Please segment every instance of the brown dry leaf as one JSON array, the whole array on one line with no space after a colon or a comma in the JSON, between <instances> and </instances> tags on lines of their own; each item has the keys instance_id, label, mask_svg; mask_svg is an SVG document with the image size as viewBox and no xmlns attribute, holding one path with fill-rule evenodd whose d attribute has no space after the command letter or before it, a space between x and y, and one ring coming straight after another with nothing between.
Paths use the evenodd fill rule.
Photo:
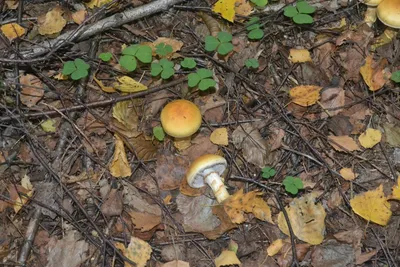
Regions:
<instances>
[{"instance_id":1,"label":"brown dry leaf","mask_svg":"<svg viewBox=\"0 0 400 267\"><path fill-rule=\"evenodd\" d=\"M25 29L18 24L16 23L11 23L0 26L0 29L3 33L8 39L10 41L22 36L25 34Z\"/></svg>"},{"instance_id":2,"label":"brown dry leaf","mask_svg":"<svg viewBox=\"0 0 400 267\"><path fill-rule=\"evenodd\" d=\"M118 242L115 244L116 248L120 249L125 257L126 257L136 264L136 266L126 262L124 267L145 267L147 262L150 258L152 251L151 246L146 242L140 239L135 237L131 237L131 239L130 243L126 249L123 243L118 243Z\"/></svg>"},{"instance_id":3,"label":"brown dry leaf","mask_svg":"<svg viewBox=\"0 0 400 267\"><path fill-rule=\"evenodd\" d=\"M213 214L217 216L220 222L219 226L210 231L202 232L202 234L206 236L209 239L214 240L218 238L223 234L228 231L237 227L237 224L233 223L228 215L225 211L224 206L220 205L215 205L212 209Z\"/></svg>"},{"instance_id":4,"label":"brown dry leaf","mask_svg":"<svg viewBox=\"0 0 400 267\"><path fill-rule=\"evenodd\" d=\"M86 18L87 14L87 11L84 9L82 9L77 11L73 13L72 14L72 18L75 23L79 25L83 23Z\"/></svg>"},{"instance_id":5,"label":"brown dry leaf","mask_svg":"<svg viewBox=\"0 0 400 267\"><path fill-rule=\"evenodd\" d=\"M344 76L343 79L347 81L348 80L354 81L355 82L359 82L361 76L359 71L361 66L364 59L364 57L363 53L359 49L355 47L350 47L352 48L349 48L344 51L339 52L340 62L341 60L341 65L345 70Z\"/></svg>"},{"instance_id":6,"label":"brown dry leaf","mask_svg":"<svg viewBox=\"0 0 400 267\"><path fill-rule=\"evenodd\" d=\"M337 136L329 135L328 138L328 142L332 145L334 149L341 152L345 152L349 151L351 152L357 150L361 150L359 146L357 144L351 137L347 136Z\"/></svg>"},{"instance_id":7,"label":"brown dry leaf","mask_svg":"<svg viewBox=\"0 0 400 267\"><path fill-rule=\"evenodd\" d=\"M152 43L150 43L146 42L141 44L149 45L152 48L153 56L157 55L155 51L156 51L156 46L161 43L164 43L165 45L169 45L172 47L173 51L168 55L167 56L168 58L175 57L178 55L175 53L181 49L183 45L183 42L172 38L160 37Z\"/></svg>"},{"instance_id":8,"label":"brown dry leaf","mask_svg":"<svg viewBox=\"0 0 400 267\"><path fill-rule=\"evenodd\" d=\"M125 177L129 177L132 173L131 170L126 154L123 141L121 139L117 134L114 135L115 139L115 147L113 159L111 163L109 168L111 175L117 178Z\"/></svg>"},{"instance_id":9,"label":"brown dry leaf","mask_svg":"<svg viewBox=\"0 0 400 267\"><path fill-rule=\"evenodd\" d=\"M368 191L363 193L356 196L350 200L350 204L354 212L363 218L367 220L383 226L387 225L387 224L391 217L392 213L390 209L391 206L384 194L383 189L382 183L377 189Z\"/></svg>"},{"instance_id":10,"label":"brown dry leaf","mask_svg":"<svg viewBox=\"0 0 400 267\"><path fill-rule=\"evenodd\" d=\"M293 102L301 106L305 107L310 106L318 102L318 101L320 97L320 93L319 93L322 88L323 87L312 85L301 85L290 89L289 94Z\"/></svg>"},{"instance_id":11,"label":"brown dry leaf","mask_svg":"<svg viewBox=\"0 0 400 267\"><path fill-rule=\"evenodd\" d=\"M147 213L132 211L127 212L130 216L133 224L135 225L135 229L140 229L141 232L145 232L150 230L157 226L157 225L161 223L161 216L154 215Z\"/></svg>"},{"instance_id":12,"label":"brown dry leaf","mask_svg":"<svg viewBox=\"0 0 400 267\"><path fill-rule=\"evenodd\" d=\"M281 254L277 261L280 267L288 267L292 265L293 256L292 251L291 243L287 241L286 240L281 250ZM298 261L301 262L305 257L309 250L311 246L308 244L301 243L303 244L296 244L296 256Z\"/></svg>"},{"instance_id":13,"label":"brown dry leaf","mask_svg":"<svg viewBox=\"0 0 400 267\"><path fill-rule=\"evenodd\" d=\"M126 144L129 150L133 153L135 153L140 160L148 160L155 159L157 156L158 146L151 140L152 139L147 137L142 134L138 135L140 136L135 137L131 137L126 139Z\"/></svg>"},{"instance_id":14,"label":"brown dry leaf","mask_svg":"<svg viewBox=\"0 0 400 267\"><path fill-rule=\"evenodd\" d=\"M329 239L322 244L314 248L311 254L311 262L310 266L316 267L341 266L339 267L346 266L355 266L355 249L351 245L347 244L340 243L333 239Z\"/></svg>"},{"instance_id":15,"label":"brown dry leaf","mask_svg":"<svg viewBox=\"0 0 400 267\"><path fill-rule=\"evenodd\" d=\"M190 164L189 160L185 157L171 153L169 150L163 150L157 156L156 177L159 186L161 190L173 190L179 188L181 184L182 179L185 179L186 172Z\"/></svg>"},{"instance_id":16,"label":"brown dry leaf","mask_svg":"<svg viewBox=\"0 0 400 267\"><path fill-rule=\"evenodd\" d=\"M382 88L385 84L390 78L390 73L384 70L388 63L386 59L382 59L378 62L374 61L371 55L370 55L365 59L365 63L360 69L360 73L371 91L376 91Z\"/></svg>"},{"instance_id":17,"label":"brown dry leaf","mask_svg":"<svg viewBox=\"0 0 400 267\"><path fill-rule=\"evenodd\" d=\"M339 171L341 175L345 180L350 181L354 180L357 177L357 173L356 175L351 168L343 168Z\"/></svg>"},{"instance_id":18,"label":"brown dry leaf","mask_svg":"<svg viewBox=\"0 0 400 267\"><path fill-rule=\"evenodd\" d=\"M390 146L395 147L400 147L400 127L395 125L395 124L384 123L383 126L385 133L386 141Z\"/></svg>"},{"instance_id":19,"label":"brown dry leaf","mask_svg":"<svg viewBox=\"0 0 400 267\"><path fill-rule=\"evenodd\" d=\"M310 52L306 49L290 49L289 60L293 63L297 63L312 62L311 55L310 57Z\"/></svg>"},{"instance_id":20,"label":"brown dry leaf","mask_svg":"<svg viewBox=\"0 0 400 267\"><path fill-rule=\"evenodd\" d=\"M311 193L303 196L290 202L289 206L285 208L289 218L291 226L296 237L303 241L308 243L312 245L317 245L323 242L325 231L325 221L326 213L321 203L315 204L316 193ZM278 226L282 232L289 236L289 232L287 224L284 216L281 211L278 216Z\"/></svg>"},{"instance_id":21,"label":"brown dry leaf","mask_svg":"<svg viewBox=\"0 0 400 267\"><path fill-rule=\"evenodd\" d=\"M77 123L76 123L80 129L84 131L84 133L88 135L88 136L93 133L97 135L102 135L106 133L107 129L104 123L99 121L89 112L85 112L77 121ZM105 118L103 116L103 122ZM107 123L107 121L104 122Z\"/></svg>"},{"instance_id":22,"label":"brown dry leaf","mask_svg":"<svg viewBox=\"0 0 400 267\"><path fill-rule=\"evenodd\" d=\"M15 213L18 213L21 208L28 202L29 198L27 198L33 196L33 189L28 189L21 185L15 185L11 184L8 186L8 190L10 197L10 198L13 202L13 206ZM21 195L23 194L27 195L28 197Z\"/></svg>"},{"instance_id":23,"label":"brown dry leaf","mask_svg":"<svg viewBox=\"0 0 400 267\"><path fill-rule=\"evenodd\" d=\"M129 101L124 101L116 103L113 108L113 116L114 120L112 122L112 126L119 130L117 132L122 134L128 138L133 137L138 137L141 133L137 130L138 126L139 120L136 110L138 108L134 106L139 102L132 100L133 101L127 100Z\"/></svg>"},{"instance_id":24,"label":"brown dry leaf","mask_svg":"<svg viewBox=\"0 0 400 267\"><path fill-rule=\"evenodd\" d=\"M101 207L101 211L103 215L111 217L112 216L120 216L123 210L123 202L121 194L117 187L111 189Z\"/></svg>"},{"instance_id":25,"label":"brown dry leaf","mask_svg":"<svg viewBox=\"0 0 400 267\"><path fill-rule=\"evenodd\" d=\"M333 235L338 241L343 242L348 244L352 244L355 248L360 246L361 242L361 238L362 239L364 235L364 231L363 230L359 228L355 228L350 230L339 232Z\"/></svg>"},{"instance_id":26,"label":"brown dry leaf","mask_svg":"<svg viewBox=\"0 0 400 267\"><path fill-rule=\"evenodd\" d=\"M269 256L273 256L277 254L280 251L284 244L284 241L281 239L277 239L270 244L267 249L267 255Z\"/></svg>"},{"instance_id":27,"label":"brown dry leaf","mask_svg":"<svg viewBox=\"0 0 400 267\"><path fill-rule=\"evenodd\" d=\"M226 212L229 216L233 222L239 224L245 221L244 213L251 213L260 220L270 222L272 225L273 223L271 215L271 210L267 203L262 199L262 192L251 191L245 194L243 193L243 189L241 189L222 203L224 207Z\"/></svg>"},{"instance_id":28,"label":"brown dry leaf","mask_svg":"<svg viewBox=\"0 0 400 267\"><path fill-rule=\"evenodd\" d=\"M190 267L190 264L187 262L179 260L174 260L176 261L173 261L165 263L159 267Z\"/></svg>"},{"instance_id":29,"label":"brown dry leaf","mask_svg":"<svg viewBox=\"0 0 400 267\"><path fill-rule=\"evenodd\" d=\"M316 65L326 74L330 81L335 74L336 76L337 70L335 69L336 65L334 62L334 58L333 56L336 49L336 46L332 43L328 42L324 44L313 49L314 60Z\"/></svg>"},{"instance_id":30,"label":"brown dry leaf","mask_svg":"<svg viewBox=\"0 0 400 267\"><path fill-rule=\"evenodd\" d=\"M365 132L360 135L358 139L361 145L365 148L371 148L373 147L381 141L382 135L381 131L372 128L368 128Z\"/></svg>"},{"instance_id":31,"label":"brown dry leaf","mask_svg":"<svg viewBox=\"0 0 400 267\"><path fill-rule=\"evenodd\" d=\"M228 141L228 132L226 128L218 128L213 131L210 136L210 141L215 144L218 145L226 146L229 144Z\"/></svg>"},{"instance_id":32,"label":"brown dry leaf","mask_svg":"<svg viewBox=\"0 0 400 267\"><path fill-rule=\"evenodd\" d=\"M328 88L322 91L321 96L320 104L323 109L327 109L327 112L322 111L321 118L325 118L329 116L334 116L341 112L344 108L338 108L344 106L345 102L345 91L340 87L331 87L333 88ZM328 110L330 109L335 109L333 110Z\"/></svg>"},{"instance_id":33,"label":"brown dry leaf","mask_svg":"<svg viewBox=\"0 0 400 267\"><path fill-rule=\"evenodd\" d=\"M29 74L20 77L20 83L22 87L21 94L20 98L22 103L28 107L31 107L37 104L43 96L44 92L42 83L39 79L39 78L33 75Z\"/></svg>"},{"instance_id":34,"label":"brown dry leaf","mask_svg":"<svg viewBox=\"0 0 400 267\"><path fill-rule=\"evenodd\" d=\"M123 180L118 181L121 183L123 190L123 201L124 205L132 209L133 210L143 213L148 213L153 215L160 216L162 215L161 208L156 204L149 204L141 195L134 185Z\"/></svg>"},{"instance_id":35,"label":"brown dry leaf","mask_svg":"<svg viewBox=\"0 0 400 267\"><path fill-rule=\"evenodd\" d=\"M247 16L251 14L253 9L253 8L249 2L250 1L244 0L236 0L235 5L235 10L236 14L243 16Z\"/></svg>"},{"instance_id":36,"label":"brown dry leaf","mask_svg":"<svg viewBox=\"0 0 400 267\"><path fill-rule=\"evenodd\" d=\"M38 30L41 35L49 35L61 32L62 30L65 26L67 21L63 18L62 14L65 12L63 10L59 5L48 12L44 15L38 17Z\"/></svg>"},{"instance_id":37,"label":"brown dry leaf","mask_svg":"<svg viewBox=\"0 0 400 267\"><path fill-rule=\"evenodd\" d=\"M223 266L234 265L241 265L241 263L236 254L234 251L227 250L223 250L221 254L214 260L217 267Z\"/></svg>"},{"instance_id":38,"label":"brown dry leaf","mask_svg":"<svg viewBox=\"0 0 400 267\"><path fill-rule=\"evenodd\" d=\"M6 0L5 3L7 7L7 9L12 10L18 9L17 8L19 4L19 0Z\"/></svg>"},{"instance_id":39,"label":"brown dry leaf","mask_svg":"<svg viewBox=\"0 0 400 267\"><path fill-rule=\"evenodd\" d=\"M366 262L370 260L371 260L371 258L375 256L379 251L380 250L375 249L368 252L356 255L356 265L361 265Z\"/></svg>"},{"instance_id":40,"label":"brown dry leaf","mask_svg":"<svg viewBox=\"0 0 400 267\"><path fill-rule=\"evenodd\" d=\"M268 140L268 144L269 143L271 148L269 149L272 151L276 150L282 146L283 139L285 136L285 132L283 129L277 128L272 128L271 130L270 128L271 134L271 135Z\"/></svg>"},{"instance_id":41,"label":"brown dry leaf","mask_svg":"<svg viewBox=\"0 0 400 267\"><path fill-rule=\"evenodd\" d=\"M181 182L180 187L179 189L182 194L189 196L198 196L202 195L206 192L207 188L207 187L196 188L192 188L192 187L188 185L187 180L188 179L183 178Z\"/></svg>"},{"instance_id":42,"label":"brown dry leaf","mask_svg":"<svg viewBox=\"0 0 400 267\"><path fill-rule=\"evenodd\" d=\"M192 144L189 148L183 151L182 154L186 156L192 161L205 154L215 154L218 150L218 146L214 144L210 141L209 137L202 133L200 133L195 136L195 138L191 140Z\"/></svg>"}]
</instances>

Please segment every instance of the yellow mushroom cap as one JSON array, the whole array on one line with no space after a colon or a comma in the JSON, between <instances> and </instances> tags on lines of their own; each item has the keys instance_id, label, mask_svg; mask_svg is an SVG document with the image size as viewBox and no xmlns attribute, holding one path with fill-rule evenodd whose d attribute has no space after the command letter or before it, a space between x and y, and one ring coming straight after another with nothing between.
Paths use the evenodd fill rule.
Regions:
<instances>
[{"instance_id":1,"label":"yellow mushroom cap","mask_svg":"<svg viewBox=\"0 0 400 267\"><path fill-rule=\"evenodd\" d=\"M225 158L218 155L212 154L205 154L196 159L190 166L186 174L186 178L189 185L194 188L199 188L205 186L205 182L204 179L212 172L216 173L221 176L227 167L227 162Z\"/></svg>"},{"instance_id":2,"label":"yellow mushroom cap","mask_svg":"<svg viewBox=\"0 0 400 267\"><path fill-rule=\"evenodd\" d=\"M377 11L377 15L380 21L386 25L393 28L399 29L400 27L400 0L385 0L378 6Z\"/></svg>"},{"instance_id":3,"label":"yellow mushroom cap","mask_svg":"<svg viewBox=\"0 0 400 267\"><path fill-rule=\"evenodd\" d=\"M191 136L193 134L200 128L202 119L200 109L193 103L187 100L174 100L166 105L163 109L161 113L161 123L164 130L168 135L178 138L182 138Z\"/></svg>"},{"instance_id":4,"label":"yellow mushroom cap","mask_svg":"<svg viewBox=\"0 0 400 267\"><path fill-rule=\"evenodd\" d=\"M365 0L364 3L365 4L369 6L375 7L373 6L377 6L384 0Z\"/></svg>"}]
</instances>

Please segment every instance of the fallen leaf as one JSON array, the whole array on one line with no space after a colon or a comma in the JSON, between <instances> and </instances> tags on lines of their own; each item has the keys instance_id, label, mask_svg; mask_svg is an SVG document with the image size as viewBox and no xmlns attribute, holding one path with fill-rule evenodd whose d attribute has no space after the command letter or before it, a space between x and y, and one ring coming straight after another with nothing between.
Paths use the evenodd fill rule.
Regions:
<instances>
[{"instance_id":1,"label":"fallen leaf","mask_svg":"<svg viewBox=\"0 0 400 267\"><path fill-rule=\"evenodd\" d=\"M342 152L347 152L347 151L351 152L357 150L361 150L359 146L357 144L351 137L347 136L337 136L329 135L328 138L328 142L332 145L335 150Z\"/></svg>"},{"instance_id":2,"label":"fallen leaf","mask_svg":"<svg viewBox=\"0 0 400 267\"><path fill-rule=\"evenodd\" d=\"M161 216L154 215L147 213L133 211L129 211L128 213L131 218L132 222L135 226L135 229L140 229L141 232L145 232L150 230L157 226L157 225L161 223Z\"/></svg>"},{"instance_id":3,"label":"fallen leaf","mask_svg":"<svg viewBox=\"0 0 400 267\"><path fill-rule=\"evenodd\" d=\"M370 260L371 260L371 258L375 256L379 251L380 250L375 249L370 251L369 251L365 253L362 253L356 256L356 260L355 264L357 265L361 265L366 262Z\"/></svg>"},{"instance_id":4,"label":"fallen leaf","mask_svg":"<svg viewBox=\"0 0 400 267\"><path fill-rule=\"evenodd\" d=\"M268 140L268 144L269 143L271 147L270 150L273 151L277 150L278 149L282 146L283 139L285 136L285 132L283 129L277 128L272 128L271 130L271 134Z\"/></svg>"},{"instance_id":5,"label":"fallen leaf","mask_svg":"<svg viewBox=\"0 0 400 267\"><path fill-rule=\"evenodd\" d=\"M118 189L118 187L114 188L112 188L105 199L105 200L101 206L101 210L102 214L109 217L116 216L120 216L123 210L123 202L122 198L121 193Z\"/></svg>"},{"instance_id":6,"label":"fallen leaf","mask_svg":"<svg viewBox=\"0 0 400 267\"><path fill-rule=\"evenodd\" d=\"M39 125L42 127L43 131L48 132L54 132L52 133L56 132L56 128L55 125L56 121L52 119L48 119L46 120Z\"/></svg>"},{"instance_id":7,"label":"fallen leaf","mask_svg":"<svg viewBox=\"0 0 400 267\"><path fill-rule=\"evenodd\" d=\"M228 141L228 133L226 128L218 128L213 131L210 136L210 141L215 144L218 145L226 146L229 144Z\"/></svg>"},{"instance_id":8,"label":"fallen leaf","mask_svg":"<svg viewBox=\"0 0 400 267\"><path fill-rule=\"evenodd\" d=\"M362 240L364 236L364 232L363 230L359 228L355 228L350 230L339 232L333 235L338 241L353 245L353 247L360 247L361 241Z\"/></svg>"},{"instance_id":9,"label":"fallen leaf","mask_svg":"<svg viewBox=\"0 0 400 267\"><path fill-rule=\"evenodd\" d=\"M179 188L181 184L182 179L185 179L186 172L190 164L189 160L185 157L172 153L168 150L164 150L157 155L156 168L155 173L158 184L161 190L173 190Z\"/></svg>"},{"instance_id":10,"label":"fallen leaf","mask_svg":"<svg viewBox=\"0 0 400 267\"><path fill-rule=\"evenodd\" d=\"M249 2L250 1L244 0L236 0L235 3L235 13L242 16L246 16L245 17L251 14L253 9L253 8Z\"/></svg>"},{"instance_id":11,"label":"fallen leaf","mask_svg":"<svg viewBox=\"0 0 400 267\"><path fill-rule=\"evenodd\" d=\"M397 178L397 184L392 187L392 193L390 197L387 199L393 199L400 200L400 174Z\"/></svg>"},{"instance_id":12,"label":"fallen leaf","mask_svg":"<svg viewBox=\"0 0 400 267\"><path fill-rule=\"evenodd\" d=\"M142 133L138 131L138 127L139 119L136 110L135 105L137 102L133 100L132 101L128 100L129 101L124 101L116 103L113 108L113 118L116 119L112 121L112 126L116 128L118 133L120 133L129 138L132 137L137 137Z\"/></svg>"},{"instance_id":13,"label":"fallen leaf","mask_svg":"<svg viewBox=\"0 0 400 267\"><path fill-rule=\"evenodd\" d=\"M371 221L380 225L385 226L388 222L392 214L390 207L391 206L387 199L384 195L382 183L377 189L368 191L363 193L356 196L350 200L350 204L354 212L360 216L368 221Z\"/></svg>"},{"instance_id":14,"label":"fallen leaf","mask_svg":"<svg viewBox=\"0 0 400 267\"><path fill-rule=\"evenodd\" d=\"M293 257L292 250L292 246L290 242L284 242L284 245L281 250L281 254L279 258L277 260L278 265L281 267L290 267L292 263ZM311 246L309 244L301 243L302 244L297 244L295 245L296 249L296 257L299 262L300 262L304 259L308 252Z\"/></svg>"},{"instance_id":15,"label":"fallen leaf","mask_svg":"<svg viewBox=\"0 0 400 267\"><path fill-rule=\"evenodd\" d=\"M110 86L105 86L102 81L98 80L97 78L93 76L93 79L101 89L102 90L105 92L109 93L113 93L116 92L115 88Z\"/></svg>"},{"instance_id":16,"label":"fallen leaf","mask_svg":"<svg viewBox=\"0 0 400 267\"><path fill-rule=\"evenodd\" d=\"M72 18L75 23L79 25L83 23L85 20L87 15L87 11L84 9L82 9L77 11L73 13L72 14Z\"/></svg>"},{"instance_id":17,"label":"fallen leaf","mask_svg":"<svg viewBox=\"0 0 400 267\"><path fill-rule=\"evenodd\" d=\"M323 87L311 85L301 85L303 86L298 86L291 89L290 88L289 94L291 98L292 102L301 106L305 107L310 106L318 102L320 95L319 93L322 88Z\"/></svg>"},{"instance_id":18,"label":"fallen leaf","mask_svg":"<svg viewBox=\"0 0 400 267\"><path fill-rule=\"evenodd\" d=\"M365 63L360 69L360 73L371 91L376 91L383 87L386 82L390 79L390 74L385 71L385 67L386 67L388 63L386 59L382 59L378 62L374 61L371 55L368 55L366 59L365 58Z\"/></svg>"},{"instance_id":19,"label":"fallen leaf","mask_svg":"<svg viewBox=\"0 0 400 267\"><path fill-rule=\"evenodd\" d=\"M127 146L131 152L136 154L139 160L151 160L157 158L158 146L152 141L151 137L147 137L142 134L141 134L135 137L131 137L127 138Z\"/></svg>"},{"instance_id":20,"label":"fallen leaf","mask_svg":"<svg viewBox=\"0 0 400 267\"><path fill-rule=\"evenodd\" d=\"M111 175L118 178L131 176L132 172L128 161L127 158L123 142L117 134L114 135L115 139L115 147L113 159L111 163L109 168Z\"/></svg>"},{"instance_id":21,"label":"fallen leaf","mask_svg":"<svg viewBox=\"0 0 400 267\"><path fill-rule=\"evenodd\" d=\"M234 224L226 213L224 208L223 205L214 205L212 209L213 214L217 216L219 220L220 224L216 227L213 230L209 231L202 232L202 234L211 240L214 240L218 238L223 234L228 231L232 229L237 228L237 224Z\"/></svg>"},{"instance_id":22,"label":"fallen leaf","mask_svg":"<svg viewBox=\"0 0 400 267\"><path fill-rule=\"evenodd\" d=\"M179 260L175 260L175 261L168 262L162 265L161 267L190 267L190 264L187 262Z\"/></svg>"},{"instance_id":23,"label":"fallen leaf","mask_svg":"<svg viewBox=\"0 0 400 267\"><path fill-rule=\"evenodd\" d=\"M125 267L145 267L147 262L150 258L152 251L151 246L146 242L140 239L132 236L129 244L127 248L125 248L124 244L118 242L115 244L116 248L120 249L125 257L126 257L136 264L136 266L133 265L129 263L125 263Z\"/></svg>"},{"instance_id":24,"label":"fallen leaf","mask_svg":"<svg viewBox=\"0 0 400 267\"><path fill-rule=\"evenodd\" d=\"M90 0L90 1L85 3L87 7L92 9L96 7L101 7L107 4L112 2L114 0Z\"/></svg>"},{"instance_id":25,"label":"fallen leaf","mask_svg":"<svg viewBox=\"0 0 400 267\"><path fill-rule=\"evenodd\" d=\"M233 251L228 250L224 250L215 260L215 264L217 267L231 265L241 265L241 263L239 259L237 257L236 253Z\"/></svg>"},{"instance_id":26,"label":"fallen leaf","mask_svg":"<svg viewBox=\"0 0 400 267\"><path fill-rule=\"evenodd\" d=\"M5 3L7 7L7 9L13 10L17 9L17 8L19 4L19 0L6 0Z\"/></svg>"},{"instance_id":27,"label":"fallen leaf","mask_svg":"<svg viewBox=\"0 0 400 267\"><path fill-rule=\"evenodd\" d=\"M321 96L320 104L323 109L327 109L327 112L323 111L321 115L321 118L325 118L329 116L334 116L340 113L343 109L344 108L339 108L344 106L345 102L345 91L340 87L332 87L326 89L322 91Z\"/></svg>"},{"instance_id":28,"label":"fallen leaf","mask_svg":"<svg viewBox=\"0 0 400 267\"><path fill-rule=\"evenodd\" d=\"M311 261L310 266L318 267L339 266L355 266L355 249L351 245L347 244L340 243L334 239L330 239L320 245L315 247L312 252L311 257ZM344 258L343 255L347 255Z\"/></svg>"},{"instance_id":29,"label":"fallen leaf","mask_svg":"<svg viewBox=\"0 0 400 267\"><path fill-rule=\"evenodd\" d=\"M146 90L148 89L147 86L144 85L139 82L135 81L135 80L128 76L124 76L120 77L117 77L117 79L119 83L115 83L113 84L114 88L122 92L127 93L132 93Z\"/></svg>"},{"instance_id":30,"label":"fallen leaf","mask_svg":"<svg viewBox=\"0 0 400 267\"><path fill-rule=\"evenodd\" d=\"M281 249L283 247L284 243L282 239L277 239L270 244L267 249L267 255L269 256L273 256L277 254Z\"/></svg>"},{"instance_id":31,"label":"fallen leaf","mask_svg":"<svg viewBox=\"0 0 400 267\"><path fill-rule=\"evenodd\" d=\"M358 139L361 145L365 148L371 148L373 147L380 142L382 137L382 133L379 130L371 128L368 128L364 133L360 135Z\"/></svg>"},{"instance_id":32,"label":"fallen leaf","mask_svg":"<svg viewBox=\"0 0 400 267\"><path fill-rule=\"evenodd\" d=\"M293 63L297 63L312 62L311 55L310 57L310 52L306 49L290 49L289 60Z\"/></svg>"},{"instance_id":33,"label":"fallen leaf","mask_svg":"<svg viewBox=\"0 0 400 267\"><path fill-rule=\"evenodd\" d=\"M8 193L9 191L10 198L13 202L13 208L16 214L17 213L18 213L23 206L28 202L30 197L32 197L34 190L32 189L25 188L24 186L20 185L15 185L11 184L8 188ZM27 197L23 195L22 194L28 195L27 196Z\"/></svg>"},{"instance_id":34,"label":"fallen leaf","mask_svg":"<svg viewBox=\"0 0 400 267\"><path fill-rule=\"evenodd\" d=\"M285 209L288 215L290 222L292 228L295 236L301 240L308 243L312 245L317 245L323 242L325 231L325 221L326 213L321 203L315 204L315 198L316 194L311 193L303 196L299 198L293 200ZM282 232L289 236L289 232L287 224L284 216L281 211L278 216L278 226Z\"/></svg>"},{"instance_id":35,"label":"fallen leaf","mask_svg":"<svg viewBox=\"0 0 400 267\"><path fill-rule=\"evenodd\" d=\"M252 213L255 217L263 221L267 221L273 224L270 207L268 205L262 198L262 192L251 191L245 194L243 193L243 189L241 189L224 201L223 204L226 212L229 216L233 222L239 224L245 221L244 212L248 213Z\"/></svg>"},{"instance_id":36,"label":"fallen leaf","mask_svg":"<svg viewBox=\"0 0 400 267\"><path fill-rule=\"evenodd\" d=\"M214 5L212 9L213 12L218 13L225 19L231 22L233 22L235 17L235 4L236 0L218 0Z\"/></svg>"},{"instance_id":37,"label":"fallen leaf","mask_svg":"<svg viewBox=\"0 0 400 267\"><path fill-rule=\"evenodd\" d=\"M0 27L0 29L4 35L8 38L9 41L11 41L15 39L24 35L25 33L25 29L18 24L16 23L8 23L10 24L5 24Z\"/></svg>"},{"instance_id":38,"label":"fallen leaf","mask_svg":"<svg viewBox=\"0 0 400 267\"><path fill-rule=\"evenodd\" d=\"M64 28L66 24L66 20L64 19L62 15L64 12L62 8L58 6L48 12L44 15L38 17L38 30L41 35L49 35L61 32L63 28Z\"/></svg>"},{"instance_id":39,"label":"fallen leaf","mask_svg":"<svg viewBox=\"0 0 400 267\"><path fill-rule=\"evenodd\" d=\"M340 171L341 176L345 179L345 180L350 181L354 180L357 176L353 171L351 168L342 168Z\"/></svg>"},{"instance_id":40,"label":"fallen leaf","mask_svg":"<svg viewBox=\"0 0 400 267\"><path fill-rule=\"evenodd\" d=\"M151 43L150 47L151 46L153 51L153 55L156 55L155 51L156 49L155 47L160 44L163 43L166 45L170 45L172 48L172 52L169 54L172 55L177 52L182 48L183 44L183 42L172 38L160 37L152 43Z\"/></svg>"},{"instance_id":41,"label":"fallen leaf","mask_svg":"<svg viewBox=\"0 0 400 267\"><path fill-rule=\"evenodd\" d=\"M43 86L41 81L36 76L29 74L20 77L20 83L22 88L20 98L22 103L28 107L32 107L38 103L43 96L44 94Z\"/></svg>"},{"instance_id":42,"label":"fallen leaf","mask_svg":"<svg viewBox=\"0 0 400 267\"><path fill-rule=\"evenodd\" d=\"M400 127L393 125L395 124L384 123L383 126L385 132L386 142L393 147L400 147Z\"/></svg>"}]
</instances>

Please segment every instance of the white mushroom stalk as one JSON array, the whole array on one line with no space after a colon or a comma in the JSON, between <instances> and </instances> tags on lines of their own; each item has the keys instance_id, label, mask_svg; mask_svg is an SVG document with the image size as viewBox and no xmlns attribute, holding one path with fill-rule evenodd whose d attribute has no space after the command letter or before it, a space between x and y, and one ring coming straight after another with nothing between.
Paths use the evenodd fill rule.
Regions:
<instances>
[{"instance_id":1,"label":"white mushroom stalk","mask_svg":"<svg viewBox=\"0 0 400 267\"><path fill-rule=\"evenodd\" d=\"M219 203L223 202L226 199L230 196L221 178L217 173L213 172L211 173L205 177L205 182L210 186L213 191L216 198Z\"/></svg>"}]
</instances>

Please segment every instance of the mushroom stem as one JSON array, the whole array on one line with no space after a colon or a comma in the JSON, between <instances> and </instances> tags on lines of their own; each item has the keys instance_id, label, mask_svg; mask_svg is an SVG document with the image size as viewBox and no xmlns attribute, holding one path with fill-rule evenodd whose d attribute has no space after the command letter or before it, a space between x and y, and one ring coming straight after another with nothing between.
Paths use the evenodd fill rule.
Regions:
<instances>
[{"instance_id":1,"label":"mushroom stem","mask_svg":"<svg viewBox=\"0 0 400 267\"><path fill-rule=\"evenodd\" d=\"M377 8L375 7L367 7L364 18L364 22L370 27L376 22L377 18Z\"/></svg>"},{"instance_id":2,"label":"mushroom stem","mask_svg":"<svg viewBox=\"0 0 400 267\"><path fill-rule=\"evenodd\" d=\"M210 186L213 191L216 198L219 203L223 202L226 199L230 196L228 192L225 187L224 183L222 182L221 178L217 173L213 172L206 176L204 181Z\"/></svg>"}]
</instances>

